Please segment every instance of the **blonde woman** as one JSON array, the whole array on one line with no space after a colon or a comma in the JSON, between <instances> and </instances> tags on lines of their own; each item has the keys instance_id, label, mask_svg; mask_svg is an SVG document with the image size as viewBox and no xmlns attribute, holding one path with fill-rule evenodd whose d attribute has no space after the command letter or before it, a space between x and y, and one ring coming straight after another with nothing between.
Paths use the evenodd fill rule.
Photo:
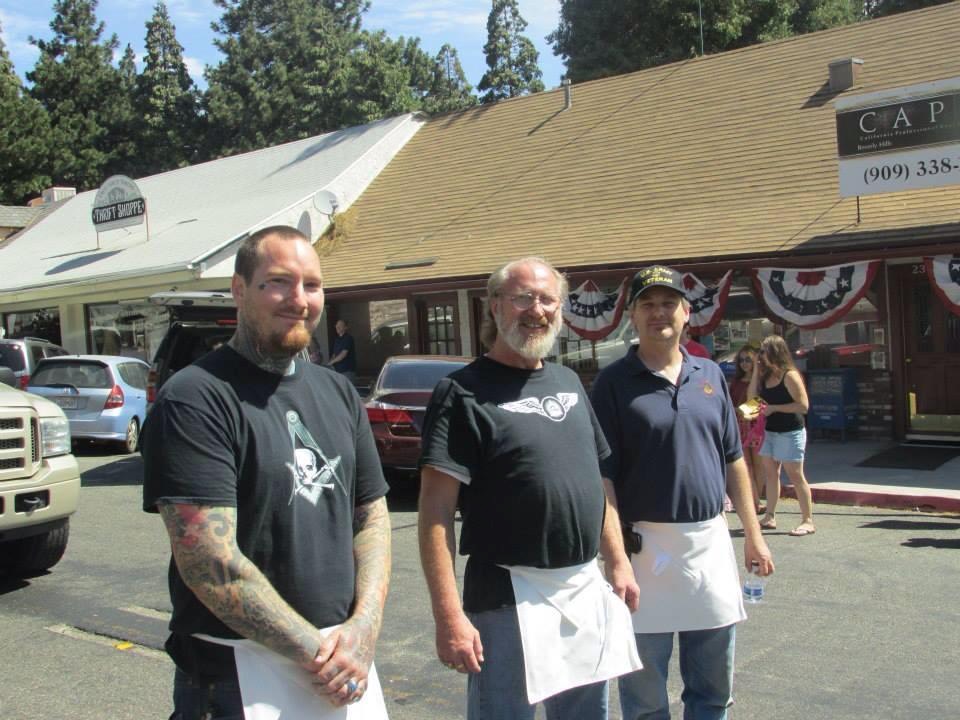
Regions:
<instances>
[{"instance_id":1,"label":"blonde woman","mask_svg":"<svg viewBox=\"0 0 960 720\"><path fill-rule=\"evenodd\" d=\"M763 529L776 529L775 511L779 495L780 467L784 469L793 486L800 506L802 522L789 533L793 536L807 536L816 531L812 516L812 495L803 470L806 436L803 417L809 410L809 401L801 373L794 367L789 350L782 336L772 335L762 341L748 391L750 397L758 395L765 403L762 412L766 418L765 436L759 452L763 473L766 479L767 510L760 523Z\"/></svg>"}]
</instances>

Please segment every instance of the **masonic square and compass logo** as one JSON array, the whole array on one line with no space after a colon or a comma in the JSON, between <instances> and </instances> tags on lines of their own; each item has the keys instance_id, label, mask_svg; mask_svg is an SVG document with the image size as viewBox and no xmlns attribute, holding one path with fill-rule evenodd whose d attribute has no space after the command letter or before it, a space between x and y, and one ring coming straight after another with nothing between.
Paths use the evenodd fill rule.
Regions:
<instances>
[{"instance_id":1,"label":"masonic square and compass logo","mask_svg":"<svg viewBox=\"0 0 960 720\"><path fill-rule=\"evenodd\" d=\"M315 506L324 490L334 491L338 485L347 495L347 489L339 471L341 460L340 456L328 457L318 445L295 411L287 411L286 418L292 446L293 462L285 463L292 475L292 490L288 504L292 504L295 497L300 496Z\"/></svg>"}]
</instances>

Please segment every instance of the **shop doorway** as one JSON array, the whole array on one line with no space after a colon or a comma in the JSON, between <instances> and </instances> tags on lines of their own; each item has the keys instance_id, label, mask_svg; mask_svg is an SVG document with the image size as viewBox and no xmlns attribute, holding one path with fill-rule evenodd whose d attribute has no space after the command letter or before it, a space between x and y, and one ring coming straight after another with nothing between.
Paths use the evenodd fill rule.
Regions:
<instances>
[{"instance_id":1,"label":"shop doorway","mask_svg":"<svg viewBox=\"0 0 960 720\"><path fill-rule=\"evenodd\" d=\"M459 320L458 303L456 294L439 294L417 298L415 302L417 314L418 336L418 345L420 354L445 355L461 355L461 344L459 332Z\"/></svg>"},{"instance_id":2,"label":"shop doorway","mask_svg":"<svg viewBox=\"0 0 960 720\"><path fill-rule=\"evenodd\" d=\"M955 381L960 375L960 317L949 311L934 293L927 277L924 264L920 262L894 268L898 290L903 325L902 342L902 356L906 417L906 438L911 439L950 436L960 440L960 383Z\"/></svg>"}]
</instances>

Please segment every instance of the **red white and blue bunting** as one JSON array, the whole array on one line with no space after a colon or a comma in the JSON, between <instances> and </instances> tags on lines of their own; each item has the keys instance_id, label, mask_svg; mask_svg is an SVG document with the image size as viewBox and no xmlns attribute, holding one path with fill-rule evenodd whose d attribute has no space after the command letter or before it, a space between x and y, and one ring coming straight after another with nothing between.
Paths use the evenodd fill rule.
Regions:
<instances>
[{"instance_id":1,"label":"red white and blue bunting","mask_svg":"<svg viewBox=\"0 0 960 720\"><path fill-rule=\"evenodd\" d=\"M833 324L853 307L867 291L880 264L879 259L822 268L800 269L762 268L751 270L757 299L767 310L769 315L785 322L807 329L825 328Z\"/></svg>"},{"instance_id":2,"label":"red white and blue bunting","mask_svg":"<svg viewBox=\"0 0 960 720\"><path fill-rule=\"evenodd\" d=\"M623 313L630 279L625 277L616 293L603 293L592 280L587 280L576 289L570 292L564 306L563 318L568 327L581 337L594 341L602 339L619 326Z\"/></svg>"},{"instance_id":3,"label":"red white and blue bunting","mask_svg":"<svg viewBox=\"0 0 960 720\"><path fill-rule=\"evenodd\" d=\"M715 286L708 286L691 273L685 273L682 280L691 308L689 324L691 333L697 336L705 335L713 331L720 322L727 303L733 277L733 270L726 273Z\"/></svg>"},{"instance_id":4,"label":"red white and blue bunting","mask_svg":"<svg viewBox=\"0 0 960 720\"><path fill-rule=\"evenodd\" d=\"M960 255L941 255L933 257L925 257L926 274L934 291L953 314L960 315Z\"/></svg>"}]
</instances>

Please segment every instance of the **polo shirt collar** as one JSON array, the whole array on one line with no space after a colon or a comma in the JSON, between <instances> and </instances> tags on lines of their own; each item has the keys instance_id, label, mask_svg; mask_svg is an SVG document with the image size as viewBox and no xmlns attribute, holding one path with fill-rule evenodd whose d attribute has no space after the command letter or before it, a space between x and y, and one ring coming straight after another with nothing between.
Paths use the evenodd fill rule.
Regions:
<instances>
[{"instance_id":1,"label":"polo shirt collar","mask_svg":"<svg viewBox=\"0 0 960 720\"><path fill-rule=\"evenodd\" d=\"M631 374L640 375L645 373L650 374L654 374L647 367L637 353L638 345L631 345L628 349L626 353L625 359L627 367ZM683 357L680 375L678 381L682 382L684 378L694 372L701 370L703 366L702 361L704 359L689 354L687 350L681 345L679 348Z\"/></svg>"}]
</instances>

